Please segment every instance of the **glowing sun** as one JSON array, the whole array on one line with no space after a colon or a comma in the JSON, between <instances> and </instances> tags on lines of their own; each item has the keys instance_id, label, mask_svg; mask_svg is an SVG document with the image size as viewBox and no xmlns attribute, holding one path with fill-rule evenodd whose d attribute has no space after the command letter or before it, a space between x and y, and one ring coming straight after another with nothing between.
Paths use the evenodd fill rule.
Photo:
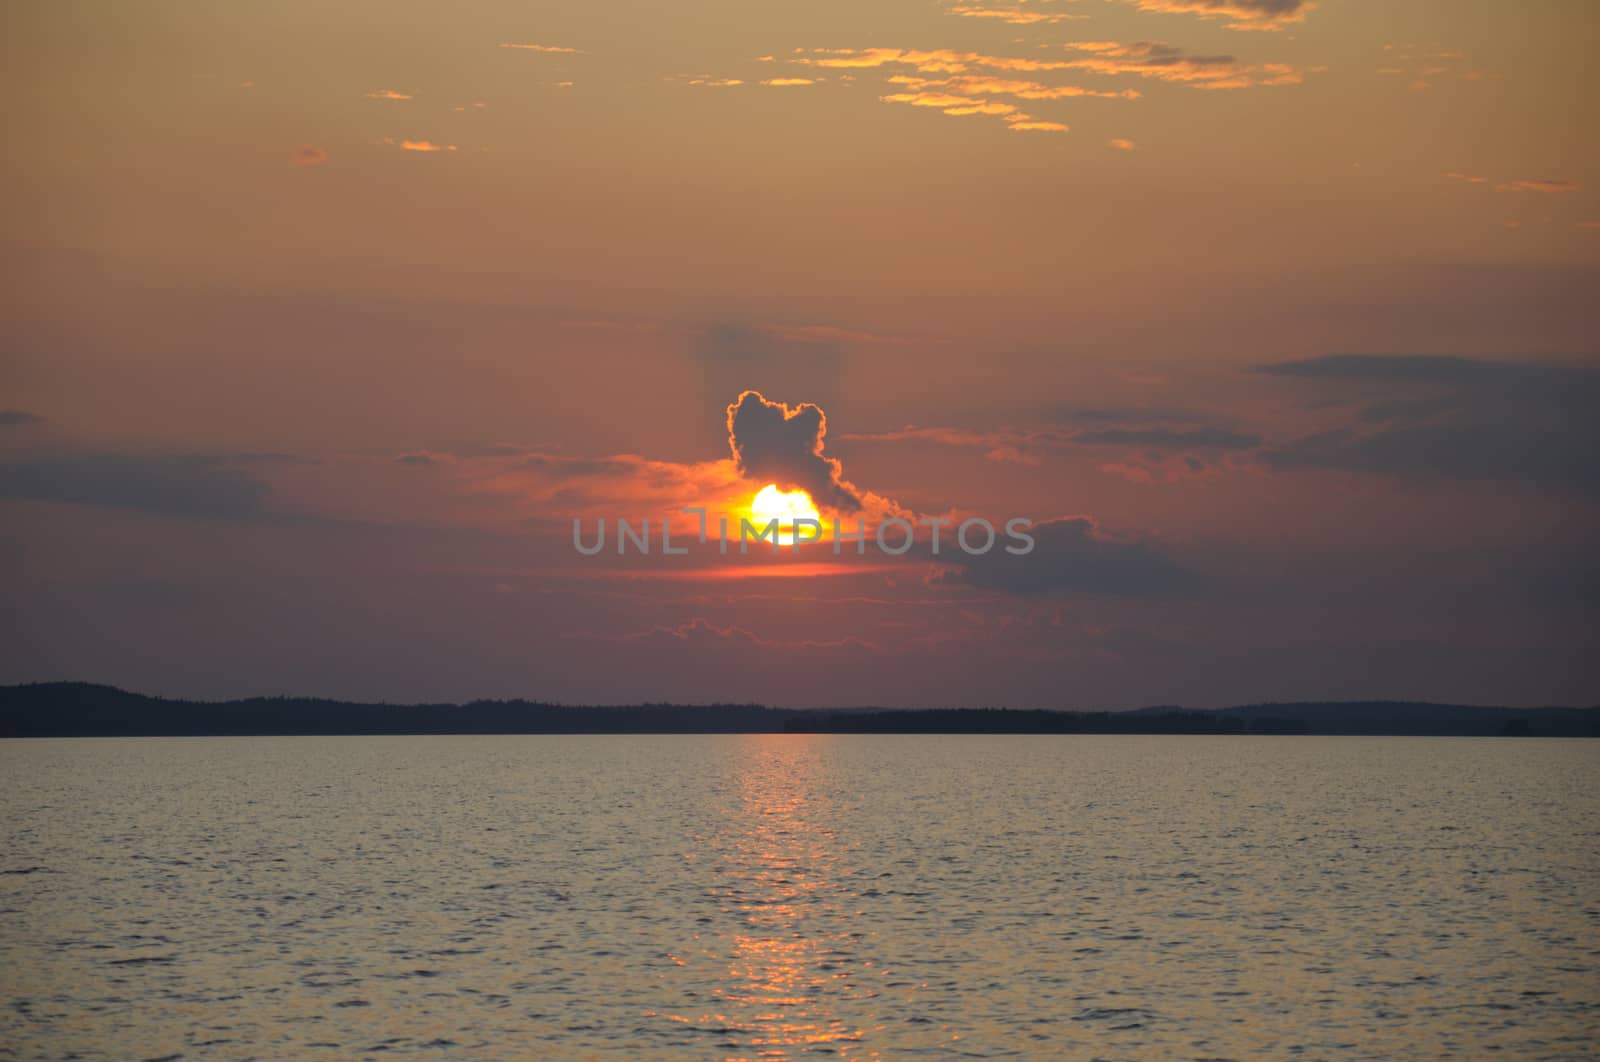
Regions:
<instances>
[{"instance_id":1,"label":"glowing sun","mask_svg":"<svg viewBox=\"0 0 1600 1062\"><path fill-rule=\"evenodd\" d=\"M795 538L794 522L798 519L821 522L820 514L806 490L780 491L776 484L770 484L759 490L750 503L751 521L759 530L775 519L779 522L779 543L785 545L793 544ZM820 536L820 529L814 528L801 536L801 541L811 541Z\"/></svg>"}]
</instances>

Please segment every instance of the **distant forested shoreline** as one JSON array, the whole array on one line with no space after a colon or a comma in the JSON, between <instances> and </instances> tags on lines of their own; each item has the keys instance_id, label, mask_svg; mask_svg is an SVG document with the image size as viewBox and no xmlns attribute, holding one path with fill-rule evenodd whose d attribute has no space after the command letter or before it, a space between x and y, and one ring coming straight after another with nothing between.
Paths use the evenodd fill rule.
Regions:
<instances>
[{"instance_id":1,"label":"distant forested shoreline","mask_svg":"<svg viewBox=\"0 0 1600 1062\"><path fill-rule=\"evenodd\" d=\"M264 697L212 702L156 698L104 685L62 682L0 686L0 737L454 734L711 733L816 733L1354 735L1600 737L1600 707L1509 708L1392 701L1271 703L1212 709L1159 706L1129 711L1023 710L989 707L922 709L785 709L752 704L575 706L520 700L480 700L457 704L381 704L298 697Z\"/></svg>"}]
</instances>

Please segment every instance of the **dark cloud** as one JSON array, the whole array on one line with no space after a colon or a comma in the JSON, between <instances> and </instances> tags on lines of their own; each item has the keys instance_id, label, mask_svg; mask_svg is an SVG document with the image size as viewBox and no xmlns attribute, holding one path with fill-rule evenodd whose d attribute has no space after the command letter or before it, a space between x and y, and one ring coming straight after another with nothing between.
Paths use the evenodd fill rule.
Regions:
<instances>
[{"instance_id":1,"label":"dark cloud","mask_svg":"<svg viewBox=\"0 0 1600 1062\"><path fill-rule=\"evenodd\" d=\"M208 456L138 457L112 455L93 455L47 458L0 463L0 497L96 505L179 515L236 517L259 514L270 491L267 485L237 465L235 460Z\"/></svg>"},{"instance_id":2,"label":"dark cloud","mask_svg":"<svg viewBox=\"0 0 1600 1062\"><path fill-rule=\"evenodd\" d=\"M1269 466L1330 468L1372 474L1426 478L1508 481L1600 493L1600 434L1593 413L1600 399L1600 371L1583 366L1412 355L1333 355L1258 367L1255 372L1295 379L1315 390L1318 401L1332 399L1359 406L1356 424L1316 433L1270 448L1262 456Z\"/></svg>"},{"instance_id":3,"label":"dark cloud","mask_svg":"<svg viewBox=\"0 0 1600 1062\"><path fill-rule=\"evenodd\" d=\"M10 409L0 410L0 427L15 427L33 424L41 422L42 418L22 410Z\"/></svg>"},{"instance_id":4,"label":"dark cloud","mask_svg":"<svg viewBox=\"0 0 1600 1062\"><path fill-rule=\"evenodd\" d=\"M629 457L613 457L589 458L539 453L525 454L513 467L519 470L537 473L542 477L553 480L561 480L598 477L625 477L638 474L645 463L642 459Z\"/></svg>"},{"instance_id":5,"label":"dark cloud","mask_svg":"<svg viewBox=\"0 0 1600 1062\"><path fill-rule=\"evenodd\" d=\"M1057 407L1047 411L1047 419L1060 422L1075 423L1142 425L1154 423L1191 422L1204 418L1181 410L1148 408L1144 407Z\"/></svg>"},{"instance_id":6,"label":"dark cloud","mask_svg":"<svg viewBox=\"0 0 1600 1062\"><path fill-rule=\"evenodd\" d=\"M886 432L845 434L842 439L865 442L919 442L983 449L990 460L1037 465L1040 456L1067 453L1078 447L1118 447L1131 450L1174 452L1191 451L1248 450L1261 446L1261 436L1214 426L1171 427L1123 427L1080 430L1061 429L977 431L940 427L920 428L912 425Z\"/></svg>"},{"instance_id":7,"label":"dark cloud","mask_svg":"<svg viewBox=\"0 0 1600 1062\"><path fill-rule=\"evenodd\" d=\"M433 456L425 452L420 452L400 455L395 458L396 463L418 467L431 465L435 463Z\"/></svg>"},{"instance_id":8,"label":"dark cloud","mask_svg":"<svg viewBox=\"0 0 1600 1062\"><path fill-rule=\"evenodd\" d=\"M446 452L452 457L465 459L509 457L526 457L537 453L537 447L502 443L494 444L475 444L457 447Z\"/></svg>"},{"instance_id":9,"label":"dark cloud","mask_svg":"<svg viewBox=\"0 0 1600 1062\"><path fill-rule=\"evenodd\" d=\"M950 557L954 563L935 576L934 582L964 584L1025 596L1084 593L1126 596L1147 596L1177 592L1192 584L1196 577L1151 543L1116 539L1102 533L1090 517L1071 517L1039 523L1028 532L1036 539L1033 551L1023 555L1010 554L998 546L977 557L957 551Z\"/></svg>"},{"instance_id":10,"label":"dark cloud","mask_svg":"<svg viewBox=\"0 0 1600 1062\"><path fill-rule=\"evenodd\" d=\"M842 479L840 461L823 456L827 417L819 406L805 402L792 409L783 403L770 401L757 391L745 391L726 410L731 451L740 472L749 478L775 482L782 488L804 488L817 504L852 513L862 508L862 499L856 488Z\"/></svg>"},{"instance_id":11,"label":"dark cloud","mask_svg":"<svg viewBox=\"0 0 1600 1062\"><path fill-rule=\"evenodd\" d=\"M1261 440L1259 436L1217 428L1199 428L1175 430L1146 428L1148 429L1109 429L1079 432L1069 440L1078 445L1106 445L1144 447L1162 449L1249 449L1260 445Z\"/></svg>"},{"instance_id":12,"label":"dark cloud","mask_svg":"<svg viewBox=\"0 0 1600 1062\"><path fill-rule=\"evenodd\" d=\"M1594 429L1530 428L1513 424L1477 421L1396 427L1365 434L1343 429L1308 436L1265 453L1267 464L1278 467L1319 467L1386 475L1477 480L1519 481L1542 486L1568 487L1589 492L1600 491L1600 464L1595 456L1600 437Z\"/></svg>"},{"instance_id":13,"label":"dark cloud","mask_svg":"<svg viewBox=\"0 0 1600 1062\"><path fill-rule=\"evenodd\" d=\"M1334 379L1368 381L1411 381L1458 382L1479 379L1499 373L1544 375L1550 371L1548 367L1481 361L1454 356L1333 354L1313 358L1265 364L1250 370L1261 374L1320 379Z\"/></svg>"}]
</instances>

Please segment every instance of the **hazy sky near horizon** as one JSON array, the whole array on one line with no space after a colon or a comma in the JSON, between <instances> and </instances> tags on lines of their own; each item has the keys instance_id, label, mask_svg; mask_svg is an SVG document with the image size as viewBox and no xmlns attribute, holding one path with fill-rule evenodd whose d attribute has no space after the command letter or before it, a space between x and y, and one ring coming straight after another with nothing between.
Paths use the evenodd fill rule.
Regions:
<instances>
[{"instance_id":1,"label":"hazy sky near horizon","mask_svg":"<svg viewBox=\"0 0 1600 1062\"><path fill-rule=\"evenodd\" d=\"M9 4L3 19L5 292L0 330L0 586L8 602L0 682L85 678L168 695L316 694L397 700L516 696L578 702L659 700L1102 707L1375 696L1524 704L1598 702L1600 172L1593 56L1600 10L1583 0L1318 0L814 0L804 3L62 3ZM1011 565L927 554L834 561L827 546L788 564L577 556L572 518L657 518L684 505L738 506L789 467L794 484L862 500L869 522L892 512L1038 520L1039 550ZM833 482L793 431L751 435L746 468L731 453L726 409L748 388L789 407L820 406Z\"/></svg>"}]
</instances>

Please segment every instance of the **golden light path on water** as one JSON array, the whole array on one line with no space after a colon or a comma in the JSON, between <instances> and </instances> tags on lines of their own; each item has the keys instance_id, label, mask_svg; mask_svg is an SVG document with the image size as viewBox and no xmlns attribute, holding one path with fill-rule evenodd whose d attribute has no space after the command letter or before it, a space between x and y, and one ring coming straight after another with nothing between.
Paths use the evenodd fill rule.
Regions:
<instances>
[{"instance_id":1,"label":"golden light path on water","mask_svg":"<svg viewBox=\"0 0 1600 1062\"><path fill-rule=\"evenodd\" d=\"M708 941L703 959L724 961L727 973L711 991L711 1008L704 1012L662 1015L670 1020L726 1030L725 1057L730 1060L784 1059L821 1050L846 1058L873 1059L883 1056L862 1043L869 1030L839 1016L835 1003L860 1012L860 1001L875 999L883 972L869 959L852 957L865 933L850 930L855 912L846 908L853 895L834 879L840 841L828 824L834 816L819 756L795 754L795 741L817 740L783 735L750 735L739 740L748 747L728 800L733 820L709 857L718 860L715 900L737 926L731 935Z\"/></svg>"}]
</instances>

